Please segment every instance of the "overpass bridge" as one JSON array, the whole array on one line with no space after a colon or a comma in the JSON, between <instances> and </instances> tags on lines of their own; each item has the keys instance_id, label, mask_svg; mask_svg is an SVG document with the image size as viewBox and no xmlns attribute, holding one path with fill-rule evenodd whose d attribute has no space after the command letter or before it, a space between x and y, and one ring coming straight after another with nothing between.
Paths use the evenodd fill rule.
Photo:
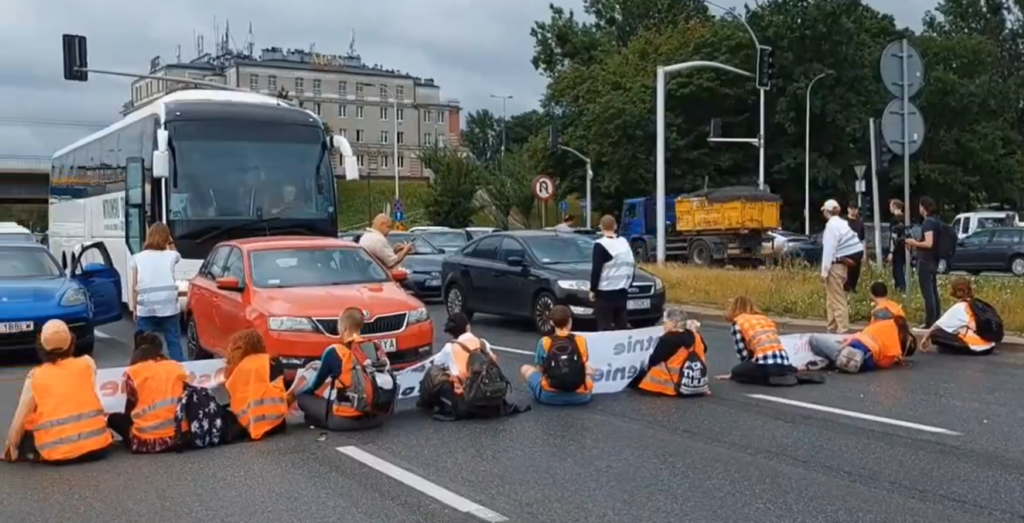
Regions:
<instances>
[{"instance_id":1,"label":"overpass bridge","mask_svg":"<svg viewBox=\"0 0 1024 523\"><path fill-rule=\"evenodd\" d=\"M51 158L46 156L18 155L10 155L0 154L0 204L21 203L39 203L46 204L49 200L49 177L51 162Z\"/></svg>"}]
</instances>

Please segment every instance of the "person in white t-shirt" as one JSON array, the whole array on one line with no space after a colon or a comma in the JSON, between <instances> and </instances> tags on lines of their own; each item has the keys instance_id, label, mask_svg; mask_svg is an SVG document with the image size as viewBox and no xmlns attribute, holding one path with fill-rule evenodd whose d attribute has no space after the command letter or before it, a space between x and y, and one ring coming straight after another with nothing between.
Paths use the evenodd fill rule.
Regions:
<instances>
[{"instance_id":1,"label":"person in white t-shirt","mask_svg":"<svg viewBox=\"0 0 1024 523\"><path fill-rule=\"evenodd\" d=\"M971 303L975 298L970 280L966 278L958 278L951 283L951 295L956 301L933 325L920 341L920 349L926 352L936 348L939 353L965 355L989 355L993 353L996 343L984 339L978 334L976 319Z\"/></svg>"},{"instance_id":2,"label":"person in white t-shirt","mask_svg":"<svg viewBox=\"0 0 1024 523\"><path fill-rule=\"evenodd\" d=\"M176 250L167 224L156 222L149 228L143 250L133 256L134 270L130 287L131 302L134 306L134 317L137 331L156 333L163 335L169 356L173 360L180 362L186 361L180 343L180 327L177 283L174 274L175 267L182 259Z\"/></svg>"}]
</instances>

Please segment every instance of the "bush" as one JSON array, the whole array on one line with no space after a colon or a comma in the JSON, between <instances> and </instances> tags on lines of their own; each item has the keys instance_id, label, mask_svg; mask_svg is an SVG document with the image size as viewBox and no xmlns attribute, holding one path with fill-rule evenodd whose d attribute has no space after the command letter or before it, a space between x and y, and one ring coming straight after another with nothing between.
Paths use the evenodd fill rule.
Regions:
<instances>
[{"instance_id":1,"label":"bush","mask_svg":"<svg viewBox=\"0 0 1024 523\"><path fill-rule=\"evenodd\" d=\"M783 317L825 319L825 292L818 272L805 268L780 268L753 270L702 268L677 264L668 264L662 267L646 264L644 268L661 278L666 286L667 297L670 302L711 307L724 310L729 300L739 295L748 295L764 312ZM1005 277L970 277L976 296L992 304L1002 315L1006 332L1024 332L1024 283L1024 279ZM857 292L850 297L851 322L866 322L872 309L869 288L874 281L883 281L889 286L890 298L903 304L912 325L922 323L924 317L921 296L915 280L911 282L910 296L906 298L892 288L890 271L864 266ZM951 305L953 300L949 295L949 281L961 276L940 276L939 286L943 309Z\"/></svg>"}]
</instances>

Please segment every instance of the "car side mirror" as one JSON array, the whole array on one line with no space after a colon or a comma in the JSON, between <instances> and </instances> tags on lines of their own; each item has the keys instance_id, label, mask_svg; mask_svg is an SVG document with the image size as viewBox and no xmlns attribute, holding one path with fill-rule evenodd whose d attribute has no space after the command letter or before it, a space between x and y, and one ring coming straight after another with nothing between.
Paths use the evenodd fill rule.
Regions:
<instances>
[{"instance_id":1,"label":"car side mirror","mask_svg":"<svg viewBox=\"0 0 1024 523\"><path fill-rule=\"evenodd\" d=\"M89 263L84 265L81 269L81 275L87 277L93 277L101 275L109 270L105 265L98 263Z\"/></svg>"},{"instance_id":2,"label":"car side mirror","mask_svg":"<svg viewBox=\"0 0 1024 523\"><path fill-rule=\"evenodd\" d=\"M399 269L391 270L391 276L394 281L399 283L403 282L408 279L409 275L407 271Z\"/></svg>"},{"instance_id":3,"label":"car side mirror","mask_svg":"<svg viewBox=\"0 0 1024 523\"><path fill-rule=\"evenodd\" d=\"M523 267L525 264L524 258L519 256L509 256L506 261L508 266L515 267Z\"/></svg>"},{"instance_id":4,"label":"car side mirror","mask_svg":"<svg viewBox=\"0 0 1024 523\"><path fill-rule=\"evenodd\" d=\"M237 278L231 277L223 277L216 280L216 285L218 289L232 291L241 291L242 287L241 283Z\"/></svg>"}]
</instances>

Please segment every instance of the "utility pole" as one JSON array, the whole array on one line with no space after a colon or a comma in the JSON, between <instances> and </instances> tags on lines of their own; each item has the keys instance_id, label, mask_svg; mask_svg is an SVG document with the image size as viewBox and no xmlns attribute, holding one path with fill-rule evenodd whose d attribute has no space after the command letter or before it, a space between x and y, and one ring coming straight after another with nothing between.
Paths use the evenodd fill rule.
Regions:
<instances>
[{"instance_id":1,"label":"utility pole","mask_svg":"<svg viewBox=\"0 0 1024 523\"><path fill-rule=\"evenodd\" d=\"M499 95L491 94L490 97L496 99L502 99L502 132L501 155L502 159L504 158L506 147L506 134L507 112L507 101L513 99L513 95Z\"/></svg>"},{"instance_id":2,"label":"utility pole","mask_svg":"<svg viewBox=\"0 0 1024 523\"><path fill-rule=\"evenodd\" d=\"M400 178L398 162L399 153L398 146L398 100L396 95L386 86L380 86L392 101L392 113L391 117L393 124L393 134L391 141L393 145L393 156L392 160L394 172L395 184L395 200L397 203L400 199L400 186L399 182ZM380 100L383 102L386 100Z\"/></svg>"},{"instance_id":3,"label":"utility pole","mask_svg":"<svg viewBox=\"0 0 1024 523\"><path fill-rule=\"evenodd\" d=\"M813 77L806 90L806 102L805 143L805 207L804 211L805 219L805 235L810 235L810 209L811 209L809 188L810 186L810 168L809 164L811 127L811 90L815 83L822 78L833 73L830 70Z\"/></svg>"}]
</instances>

